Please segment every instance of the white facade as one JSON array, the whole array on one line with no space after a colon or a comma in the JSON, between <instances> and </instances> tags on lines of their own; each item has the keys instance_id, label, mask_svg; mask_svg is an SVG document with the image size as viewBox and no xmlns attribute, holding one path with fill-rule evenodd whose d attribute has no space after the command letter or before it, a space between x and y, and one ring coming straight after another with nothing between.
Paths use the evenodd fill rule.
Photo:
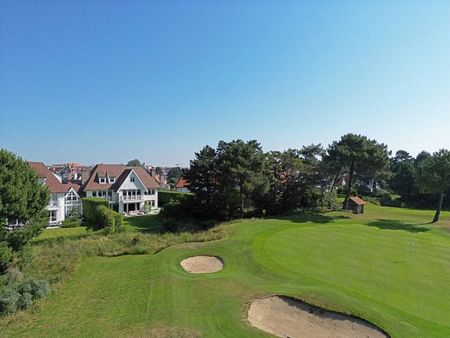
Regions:
<instances>
[{"instance_id":1,"label":"white facade","mask_svg":"<svg viewBox=\"0 0 450 338\"><path fill-rule=\"evenodd\" d=\"M65 218L65 193L51 193L51 197L49 202L46 208L49 212L49 226L56 226L60 224Z\"/></svg>"},{"instance_id":2,"label":"white facade","mask_svg":"<svg viewBox=\"0 0 450 338\"><path fill-rule=\"evenodd\" d=\"M51 193L51 197L49 202L46 208L49 213L49 226L58 226L64 221L66 217L71 215L74 213L81 215L82 212L81 207L81 201L80 197L72 187L67 193Z\"/></svg>"},{"instance_id":3,"label":"white facade","mask_svg":"<svg viewBox=\"0 0 450 338\"><path fill-rule=\"evenodd\" d=\"M86 197L98 197L107 199L110 203L110 206L121 213L136 212L140 211L146 213L147 213L152 209L158 208L158 188L150 189L146 188L144 184L134 170L131 170L128 175L117 190L118 191L108 190L98 190L86 191ZM105 182L109 180L106 177L103 181Z\"/></svg>"}]
</instances>

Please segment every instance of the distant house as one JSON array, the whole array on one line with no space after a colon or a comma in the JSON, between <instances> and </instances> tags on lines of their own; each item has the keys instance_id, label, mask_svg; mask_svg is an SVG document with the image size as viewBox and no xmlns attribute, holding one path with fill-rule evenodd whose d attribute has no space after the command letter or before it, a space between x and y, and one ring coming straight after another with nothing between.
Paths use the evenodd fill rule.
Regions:
<instances>
[{"instance_id":1,"label":"distant house","mask_svg":"<svg viewBox=\"0 0 450 338\"><path fill-rule=\"evenodd\" d=\"M189 192L188 184L187 184L186 180L182 177L180 177L175 186L175 190L178 192Z\"/></svg>"},{"instance_id":2,"label":"distant house","mask_svg":"<svg viewBox=\"0 0 450 338\"><path fill-rule=\"evenodd\" d=\"M46 185L51 194L49 202L46 208L49 214L49 226L57 226L69 215L75 212L79 215L81 214L80 186L73 184L63 184L58 176L52 172L41 162L27 162L36 172L39 178L39 180L42 184Z\"/></svg>"},{"instance_id":3,"label":"distant house","mask_svg":"<svg viewBox=\"0 0 450 338\"><path fill-rule=\"evenodd\" d=\"M364 206L366 203L365 201L358 197L350 197L349 200L349 210L353 211L356 214L363 214L364 212Z\"/></svg>"},{"instance_id":4,"label":"distant house","mask_svg":"<svg viewBox=\"0 0 450 338\"><path fill-rule=\"evenodd\" d=\"M108 200L112 208L122 213L136 213L140 212L144 213L156 208L158 208L158 190L160 186L154 178L142 167L130 167L119 164L99 164L94 167L89 178L82 188L87 197L97 197L104 198Z\"/></svg>"}]
</instances>

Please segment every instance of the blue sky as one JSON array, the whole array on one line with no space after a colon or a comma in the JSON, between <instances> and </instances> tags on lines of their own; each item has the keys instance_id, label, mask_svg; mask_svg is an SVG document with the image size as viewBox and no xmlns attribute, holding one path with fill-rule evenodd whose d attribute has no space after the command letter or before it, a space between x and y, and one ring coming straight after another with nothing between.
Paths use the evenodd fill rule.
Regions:
<instances>
[{"instance_id":1,"label":"blue sky","mask_svg":"<svg viewBox=\"0 0 450 338\"><path fill-rule=\"evenodd\" d=\"M74 161L85 163L104 163L123 162L136 157L147 163L163 165L186 164L204 144L216 145L219 140L258 139L266 150L281 150L313 143L327 144L348 132L361 133L388 144L391 150L405 149L415 154L421 150L435 151L439 148L450 148L450 2L442 1L221 1L0 1L0 145L29 159L48 163Z\"/></svg>"}]
</instances>

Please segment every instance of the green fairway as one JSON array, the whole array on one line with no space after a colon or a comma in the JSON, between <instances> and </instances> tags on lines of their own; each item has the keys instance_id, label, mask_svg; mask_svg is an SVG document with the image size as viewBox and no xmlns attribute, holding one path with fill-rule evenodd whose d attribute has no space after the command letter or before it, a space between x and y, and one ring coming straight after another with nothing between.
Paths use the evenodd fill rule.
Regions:
<instances>
[{"instance_id":1,"label":"green fairway","mask_svg":"<svg viewBox=\"0 0 450 338\"><path fill-rule=\"evenodd\" d=\"M432 218L433 212L381 207L367 204L366 215L355 215L339 212L320 214L299 214L281 219L251 220L226 224L229 235L221 240L199 244L193 243L169 247L153 255L122 256L113 258L97 257L84 260L69 279L34 310L25 312L0 320L0 336L65 336L106 337L116 336L183 337L258 337L267 335L246 323L246 305L256 297L271 294L291 295L328 308L360 316L381 327L393 337L450 337L450 212L443 213L441 223L431 226L427 224ZM181 259L197 254L218 255L225 261L224 269L218 273L197 275L187 273L178 265ZM128 230L152 229L156 224L146 226L144 217L127 223Z\"/></svg>"}]
</instances>

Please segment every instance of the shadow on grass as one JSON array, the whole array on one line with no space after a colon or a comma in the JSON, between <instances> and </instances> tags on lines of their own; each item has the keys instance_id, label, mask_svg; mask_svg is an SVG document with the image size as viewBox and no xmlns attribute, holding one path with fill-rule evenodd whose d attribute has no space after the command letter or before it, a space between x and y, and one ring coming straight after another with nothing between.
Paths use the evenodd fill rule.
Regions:
<instances>
[{"instance_id":1,"label":"shadow on grass","mask_svg":"<svg viewBox=\"0 0 450 338\"><path fill-rule=\"evenodd\" d=\"M380 229L393 230L400 230L407 231L413 233L417 233L426 232L432 230L429 228L423 227L419 225L412 224L403 222L398 220L384 219L380 219L366 223L366 225L373 227L376 227Z\"/></svg>"},{"instance_id":2,"label":"shadow on grass","mask_svg":"<svg viewBox=\"0 0 450 338\"><path fill-rule=\"evenodd\" d=\"M319 212L314 212L308 211L306 212L301 212L285 216L279 218L283 219L293 221L291 222L302 223L309 222L322 224L329 223L335 220L344 219L351 219L351 217L343 215L329 216Z\"/></svg>"}]
</instances>

